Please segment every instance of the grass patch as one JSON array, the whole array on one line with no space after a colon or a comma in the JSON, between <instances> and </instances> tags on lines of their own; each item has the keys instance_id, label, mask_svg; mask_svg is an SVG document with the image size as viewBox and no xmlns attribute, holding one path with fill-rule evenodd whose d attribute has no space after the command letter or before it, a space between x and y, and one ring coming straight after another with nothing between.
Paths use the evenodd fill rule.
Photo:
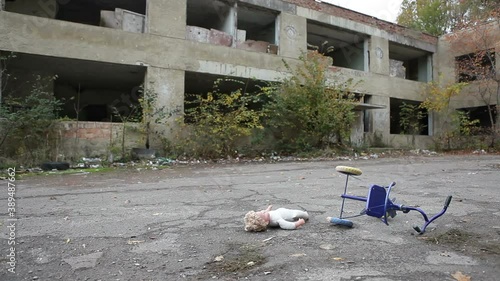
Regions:
<instances>
[{"instance_id":1,"label":"grass patch","mask_svg":"<svg viewBox=\"0 0 500 281\"><path fill-rule=\"evenodd\" d=\"M99 168L87 168L83 169L83 168L72 169L57 171L49 171L37 172L19 173L15 175L18 177L23 178L37 176L63 175L67 175L85 173L93 173L102 172L100 173L110 172L115 170L115 168L111 167L101 167Z\"/></svg>"},{"instance_id":2,"label":"grass patch","mask_svg":"<svg viewBox=\"0 0 500 281\"><path fill-rule=\"evenodd\" d=\"M436 235L431 241L433 240L434 241L438 244L445 244L462 245L469 241L473 236L473 235L467 232L457 229L450 229L444 233Z\"/></svg>"}]
</instances>

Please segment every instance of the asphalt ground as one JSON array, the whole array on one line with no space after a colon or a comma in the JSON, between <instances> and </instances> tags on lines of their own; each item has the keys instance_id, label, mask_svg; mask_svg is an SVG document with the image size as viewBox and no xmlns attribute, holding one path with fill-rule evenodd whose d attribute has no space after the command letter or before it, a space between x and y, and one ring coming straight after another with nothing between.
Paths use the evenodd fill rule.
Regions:
<instances>
[{"instance_id":1,"label":"asphalt ground","mask_svg":"<svg viewBox=\"0 0 500 281\"><path fill-rule=\"evenodd\" d=\"M3 191L0 195L1 218L0 255L1 268L0 280L281 280L369 280L378 281L401 280L473 280L492 281L500 279L500 155L473 155L445 156L439 155L352 160L182 165L156 170L130 168L104 172L30 176L16 181L15 194L8 194L8 179L0 180ZM431 216L441 211L448 195L454 196L447 212L428 227L426 233L419 235L412 225L423 225L424 221L418 212L400 213L386 225L379 219L365 215L352 218L353 228L339 227L327 222L326 217L339 215L346 176L335 171L337 165L353 166L363 170L363 175L349 180L348 194L366 197L370 184L386 185L394 181L396 185L391 194L397 204L419 207ZM311 219L298 230L269 229L265 232L253 233L243 231L243 218L246 212L270 206L306 210ZM358 215L365 207L362 201L346 200L345 211L348 216ZM15 199L15 215L9 218L8 203Z\"/></svg>"}]
</instances>

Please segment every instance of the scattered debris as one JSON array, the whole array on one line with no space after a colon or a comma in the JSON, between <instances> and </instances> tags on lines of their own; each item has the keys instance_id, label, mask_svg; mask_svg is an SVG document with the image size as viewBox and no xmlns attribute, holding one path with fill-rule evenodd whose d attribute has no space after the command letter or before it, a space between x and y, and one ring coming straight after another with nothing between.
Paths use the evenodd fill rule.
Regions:
<instances>
[{"instance_id":1,"label":"scattered debris","mask_svg":"<svg viewBox=\"0 0 500 281\"><path fill-rule=\"evenodd\" d=\"M320 248L326 250L331 250L335 248L335 246L331 244L324 244L320 245Z\"/></svg>"},{"instance_id":2,"label":"scattered debris","mask_svg":"<svg viewBox=\"0 0 500 281\"><path fill-rule=\"evenodd\" d=\"M456 280L459 281L470 281L471 279L471 277L463 274L464 273L462 273L458 271L453 274L450 275Z\"/></svg>"},{"instance_id":3,"label":"scattered debris","mask_svg":"<svg viewBox=\"0 0 500 281\"><path fill-rule=\"evenodd\" d=\"M221 255L218 256L214 258L214 262L220 262L224 260L224 257Z\"/></svg>"},{"instance_id":4,"label":"scattered debris","mask_svg":"<svg viewBox=\"0 0 500 281\"><path fill-rule=\"evenodd\" d=\"M101 168L102 166L102 160L99 158L84 158L86 157L82 158L83 163L79 163L84 165L80 168Z\"/></svg>"},{"instance_id":5,"label":"scattered debris","mask_svg":"<svg viewBox=\"0 0 500 281\"><path fill-rule=\"evenodd\" d=\"M145 242L144 240L129 240L128 239L127 244L132 245L137 245L137 244Z\"/></svg>"},{"instance_id":6,"label":"scattered debris","mask_svg":"<svg viewBox=\"0 0 500 281\"><path fill-rule=\"evenodd\" d=\"M44 171L63 170L67 170L70 168L70 164L67 162L45 162L41 164L40 168Z\"/></svg>"},{"instance_id":7,"label":"scattered debris","mask_svg":"<svg viewBox=\"0 0 500 281\"><path fill-rule=\"evenodd\" d=\"M270 237L266 239L262 240L262 242L267 242L271 240L277 236L273 236L271 237Z\"/></svg>"},{"instance_id":8,"label":"scattered debris","mask_svg":"<svg viewBox=\"0 0 500 281\"><path fill-rule=\"evenodd\" d=\"M308 256L304 253L296 253L298 254L293 254L289 256L291 257L299 257Z\"/></svg>"}]
</instances>

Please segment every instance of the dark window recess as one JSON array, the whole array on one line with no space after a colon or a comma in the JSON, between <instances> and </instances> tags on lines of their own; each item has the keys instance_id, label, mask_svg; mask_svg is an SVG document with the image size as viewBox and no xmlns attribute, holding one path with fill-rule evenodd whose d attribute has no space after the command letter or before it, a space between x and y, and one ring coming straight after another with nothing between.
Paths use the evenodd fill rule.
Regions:
<instances>
[{"instance_id":1,"label":"dark window recess","mask_svg":"<svg viewBox=\"0 0 500 281\"><path fill-rule=\"evenodd\" d=\"M411 134L410 132L406 132L401 126L402 112L402 106L405 104L410 105L415 107L421 104L417 101L416 101L393 98L390 98L390 134ZM428 112L424 109L418 108L417 110L421 118L417 121L419 121L418 126L420 127L420 131L415 134L418 135L429 135L428 126ZM416 120L416 117L411 119ZM418 114L415 112L415 116Z\"/></svg>"},{"instance_id":2,"label":"dark window recess","mask_svg":"<svg viewBox=\"0 0 500 281\"><path fill-rule=\"evenodd\" d=\"M72 0L70 1L59 1L56 19L72 22L85 24L99 26L101 19L101 10L113 11L117 8L119 8L144 15L146 14L146 0L133 0L115 1L111 0L107 1L95 0Z\"/></svg>"},{"instance_id":3,"label":"dark window recess","mask_svg":"<svg viewBox=\"0 0 500 281\"><path fill-rule=\"evenodd\" d=\"M365 110L367 109L363 110L363 116L364 132L367 133L373 132L372 123L373 123L372 110ZM372 96L370 95L365 95L364 98L364 103L370 104L372 99Z\"/></svg>"},{"instance_id":4,"label":"dark window recess","mask_svg":"<svg viewBox=\"0 0 500 281\"><path fill-rule=\"evenodd\" d=\"M493 121L494 125L496 122L497 112L495 104L490 106L484 106L468 108L462 108L457 110L461 111L466 112L469 114L469 118L471 121L474 120L479 120L479 122L476 126L483 128L490 128L491 126L490 114L489 111L491 111Z\"/></svg>"},{"instance_id":5,"label":"dark window recess","mask_svg":"<svg viewBox=\"0 0 500 281\"><path fill-rule=\"evenodd\" d=\"M469 82L486 79L493 78L495 74L495 54L494 50L486 50L475 53L472 53L460 56L455 58L456 66L458 77L458 82Z\"/></svg>"},{"instance_id":6,"label":"dark window recess","mask_svg":"<svg viewBox=\"0 0 500 281\"><path fill-rule=\"evenodd\" d=\"M98 122L106 121L110 121L109 120L108 106L104 104L92 104L85 106L82 110L81 114L82 116L82 120Z\"/></svg>"}]
</instances>

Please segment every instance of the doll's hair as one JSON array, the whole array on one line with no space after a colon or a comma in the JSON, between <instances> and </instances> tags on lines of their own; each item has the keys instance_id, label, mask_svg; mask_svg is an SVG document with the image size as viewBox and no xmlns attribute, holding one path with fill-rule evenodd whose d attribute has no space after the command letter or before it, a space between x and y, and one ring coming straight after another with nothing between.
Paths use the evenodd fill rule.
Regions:
<instances>
[{"instance_id":1,"label":"doll's hair","mask_svg":"<svg viewBox=\"0 0 500 281\"><path fill-rule=\"evenodd\" d=\"M263 219L257 212L251 211L245 215L244 219L245 227L245 231L253 231L257 232L266 230L268 223L268 222Z\"/></svg>"}]
</instances>

